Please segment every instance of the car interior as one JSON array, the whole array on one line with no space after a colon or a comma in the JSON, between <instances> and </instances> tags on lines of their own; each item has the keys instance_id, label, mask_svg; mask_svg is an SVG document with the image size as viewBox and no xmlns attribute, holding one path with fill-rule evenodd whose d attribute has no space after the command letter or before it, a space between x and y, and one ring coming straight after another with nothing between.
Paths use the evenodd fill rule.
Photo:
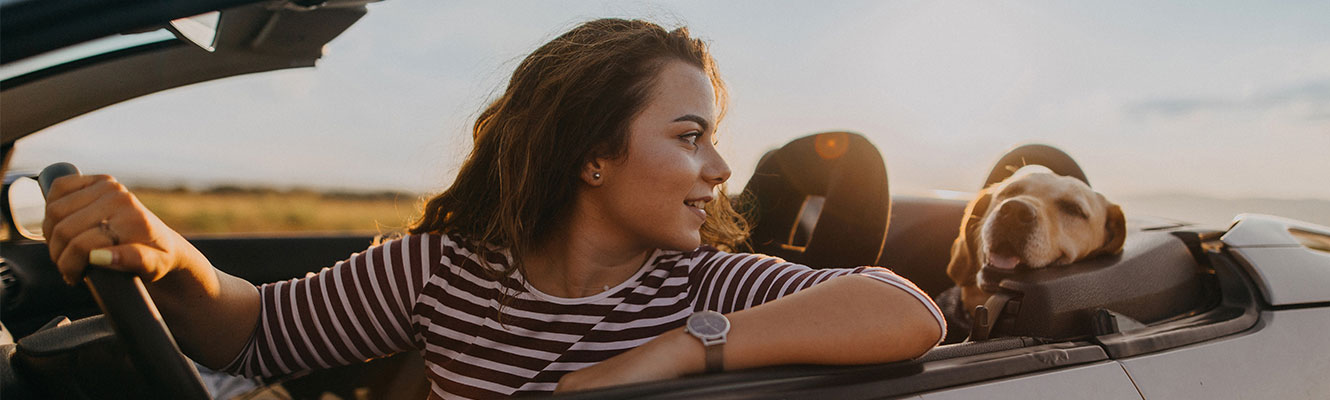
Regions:
<instances>
[{"instance_id":1,"label":"car interior","mask_svg":"<svg viewBox=\"0 0 1330 400\"><path fill-rule=\"evenodd\" d=\"M1157 351L1241 331L1257 322L1253 288L1233 261L1216 256L1212 243L1220 232L1191 228L1174 222L1133 219L1123 253L1011 276L1001 282L1001 304L992 310L991 339L941 345L918 360L870 366L779 366L569 394L569 398L611 398L634 397L685 398L722 394L741 386L755 393L869 395L899 395L1058 367ZM946 275L950 244L957 234L966 202L959 200L888 196L885 165L876 148L863 136L848 132L829 132L805 136L767 154L760 162L740 206L753 215L753 249L814 266L883 265L910 279L933 297L953 285ZM3 242L5 287L0 297L0 320L18 342L4 347L7 360L3 374L7 395L26 392L59 398L95 398L114 391L136 398L155 394L126 355L131 351L119 340L87 288L65 286L48 257L44 243L19 236L11 222L10 240ZM221 270L257 283L299 278L370 246L377 238L352 234L297 237L192 238L192 242ZM406 353L361 364L266 380L297 398L320 397L324 392L345 398L368 393L374 398L420 397L427 391L422 358ZM1013 150L1021 160L1071 160L1065 154L1042 145ZM69 370L79 384L68 385Z\"/></svg>"},{"instance_id":2,"label":"car interior","mask_svg":"<svg viewBox=\"0 0 1330 400\"><path fill-rule=\"evenodd\" d=\"M571 399L732 397L835 398L896 397L1064 367L1158 352L1248 330L1260 322L1257 292L1248 273L1226 254L1218 240L1223 231L1128 213L1128 233L1123 252L1062 267L1017 273L1000 281L998 295L986 305L986 339L945 344L913 361L859 366L788 365L703 375L561 395ZM886 266L935 297L953 285L946 273L952 242L958 235L966 204L964 200L890 195L885 159L867 138L854 132L823 132L796 139L763 156L736 207L752 218L752 250L817 267ZM136 339L127 339L87 286L68 287L57 273L43 240L26 236L15 221L10 192L22 178L6 174L0 210L0 320L12 341L0 344L0 381L5 399L178 398L158 389L161 382L150 378ZM159 82L133 83L124 71L170 58L186 65L193 45L152 44L98 56L107 66L90 75L73 74L81 62L5 80L1 171L16 149L14 142L57 121L146 93L221 76L313 65L325 43L364 15L363 0L332 1L311 11L275 10L243 0L217 0L208 2L142 2L138 6L175 16L224 9L221 23L235 29L221 32L216 44L219 53L231 46L241 56L217 69L181 70ZM379 238L367 235L320 235L293 236L191 237L191 242L221 270L257 284L302 277L369 247ZM423 398L428 386L420 354L403 353L350 366L266 379L262 383L296 398ZM5 63L78 42L126 31L144 22L125 20L136 13L102 15L100 9L63 10L55 2L23 1L34 10L33 27L19 23L29 16L7 11L3 25L7 36L0 58ZM988 174L988 183L997 182L1028 162L1090 182L1071 157L1052 147L1031 144L1006 152ZM93 90L73 103L47 103L49 92L67 87L99 87L104 82L119 82L152 90ZM42 15L73 15L82 18L52 23ZM21 103L56 114L22 113ZM122 293L141 291L129 285ZM165 20L155 13L148 20Z\"/></svg>"}]
</instances>

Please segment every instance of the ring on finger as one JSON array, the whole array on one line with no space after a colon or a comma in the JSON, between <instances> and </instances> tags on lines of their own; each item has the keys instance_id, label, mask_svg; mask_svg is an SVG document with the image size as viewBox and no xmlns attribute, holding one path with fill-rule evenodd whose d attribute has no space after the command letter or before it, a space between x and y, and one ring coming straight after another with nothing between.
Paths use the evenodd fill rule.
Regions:
<instances>
[{"instance_id":1,"label":"ring on finger","mask_svg":"<svg viewBox=\"0 0 1330 400\"><path fill-rule=\"evenodd\" d=\"M120 244L120 240L118 236L111 228L109 223L109 219L102 219L99 225L101 230L110 240L113 246L117 246Z\"/></svg>"}]
</instances>

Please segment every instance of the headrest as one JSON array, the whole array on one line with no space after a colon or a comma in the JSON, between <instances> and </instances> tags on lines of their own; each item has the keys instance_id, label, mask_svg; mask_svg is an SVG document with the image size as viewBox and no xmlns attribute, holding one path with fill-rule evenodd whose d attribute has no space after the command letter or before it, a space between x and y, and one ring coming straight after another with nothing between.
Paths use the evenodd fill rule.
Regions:
<instances>
[{"instance_id":1,"label":"headrest","mask_svg":"<svg viewBox=\"0 0 1330 400\"><path fill-rule=\"evenodd\" d=\"M1071 157L1061 150L1051 146L1040 144L1026 144L1013 149L1004 154L994 166L984 184L985 188L1012 176L1019 169L1028 165L1041 165L1048 168L1054 174L1076 178L1089 186L1088 180L1081 168Z\"/></svg>"},{"instance_id":2,"label":"headrest","mask_svg":"<svg viewBox=\"0 0 1330 400\"><path fill-rule=\"evenodd\" d=\"M885 164L877 148L861 135L848 132L826 132L802 137L764 155L744 190L753 195L755 205L751 242L755 251L784 258L789 261L825 268L873 265L881 252L890 214L890 198Z\"/></svg>"}]
</instances>

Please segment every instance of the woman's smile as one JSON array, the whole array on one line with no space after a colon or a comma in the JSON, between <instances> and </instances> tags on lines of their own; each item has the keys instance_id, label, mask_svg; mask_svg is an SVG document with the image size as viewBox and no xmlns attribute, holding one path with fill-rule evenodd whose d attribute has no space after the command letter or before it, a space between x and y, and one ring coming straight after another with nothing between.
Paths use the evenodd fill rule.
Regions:
<instances>
[{"instance_id":1,"label":"woman's smile","mask_svg":"<svg viewBox=\"0 0 1330 400\"><path fill-rule=\"evenodd\" d=\"M709 195L708 197L691 200L687 200L683 203L690 211L699 217L699 225L706 220L706 216L705 205L713 199Z\"/></svg>"}]
</instances>

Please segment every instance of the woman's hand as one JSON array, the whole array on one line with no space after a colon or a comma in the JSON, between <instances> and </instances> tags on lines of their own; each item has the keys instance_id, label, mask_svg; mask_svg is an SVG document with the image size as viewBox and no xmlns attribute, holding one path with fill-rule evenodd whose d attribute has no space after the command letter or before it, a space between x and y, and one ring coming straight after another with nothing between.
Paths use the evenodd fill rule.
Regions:
<instances>
[{"instance_id":1,"label":"woman's hand","mask_svg":"<svg viewBox=\"0 0 1330 400\"><path fill-rule=\"evenodd\" d=\"M648 343L589 367L568 374L561 378L555 393L585 390L636 383L677 378L689 374L700 372L704 369L704 349L701 341L679 329L666 333Z\"/></svg>"},{"instance_id":2,"label":"woman's hand","mask_svg":"<svg viewBox=\"0 0 1330 400\"><path fill-rule=\"evenodd\" d=\"M74 284L80 281L92 253L100 264L107 268L132 273L149 282L158 281L173 271L201 260L206 263L201 254L180 235L166 226L120 183L108 175L72 176L60 177L54 181L47 196L46 216L43 226L50 254L67 283Z\"/></svg>"},{"instance_id":3,"label":"woman's hand","mask_svg":"<svg viewBox=\"0 0 1330 400\"><path fill-rule=\"evenodd\" d=\"M105 268L132 273L142 278L158 309L184 353L193 359L213 368L220 368L235 358L251 336L259 318L261 301L255 287L248 282L216 270L203 255L179 234L167 226L112 177L104 175L88 176L71 175L55 179L47 196L46 217L43 227L51 256L65 280L72 285L80 281L92 255Z\"/></svg>"}]
</instances>

